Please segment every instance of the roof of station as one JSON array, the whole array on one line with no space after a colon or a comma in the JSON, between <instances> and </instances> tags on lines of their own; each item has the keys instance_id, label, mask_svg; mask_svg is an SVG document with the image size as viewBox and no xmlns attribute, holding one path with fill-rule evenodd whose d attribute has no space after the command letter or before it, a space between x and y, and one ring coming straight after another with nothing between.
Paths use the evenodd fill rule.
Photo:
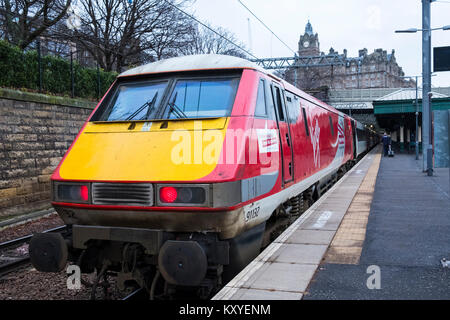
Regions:
<instances>
[{"instance_id":1,"label":"roof of station","mask_svg":"<svg viewBox=\"0 0 450 320\"><path fill-rule=\"evenodd\" d=\"M416 89L414 88L404 88L406 89L401 89L382 97L375 100L376 101L392 101L411 100L415 100L416 98ZM432 98L446 98L449 96L435 92L431 92L433 93ZM418 99L422 99L422 91L420 88L417 93L418 97Z\"/></svg>"}]
</instances>

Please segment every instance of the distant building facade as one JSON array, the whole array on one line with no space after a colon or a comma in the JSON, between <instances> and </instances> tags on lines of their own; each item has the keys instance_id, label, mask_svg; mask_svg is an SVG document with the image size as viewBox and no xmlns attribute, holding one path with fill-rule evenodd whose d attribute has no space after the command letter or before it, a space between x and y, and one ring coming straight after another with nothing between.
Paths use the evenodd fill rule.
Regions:
<instances>
[{"instance_id":1,"label":"distant building facade","mask_svg":"<svg viewBox=\"0 0 450 320\"><path fill-rule=\"evenodd\" d=\"M330 89L353 89L376 88L402 88L415 87L415 81L402 78L405 75L401 67L397 64L394 50L390 53L382 49L377 49L372 53L369 54L367 49L359 50L359 57L348 57L346 48L341 55L331 47L328 54L321 52L318 34L313 32L312 24L308 21L305 29L305 33L301 35L298 45L298 55L300 58L311 57L310 61L335 61L326 65L316 65L312 62L310 65L287 69L285 76L288 81L296 84L299 88L312 91L316 90L323 91Z\"/></svg>"}]
</instances>

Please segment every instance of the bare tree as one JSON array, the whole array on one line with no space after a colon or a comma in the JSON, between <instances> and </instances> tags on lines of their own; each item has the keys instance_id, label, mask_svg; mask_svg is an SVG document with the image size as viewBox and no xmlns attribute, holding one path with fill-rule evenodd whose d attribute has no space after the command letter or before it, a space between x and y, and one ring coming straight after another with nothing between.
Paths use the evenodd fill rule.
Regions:
<instances>
[{"instance_id":1,"label":"bare tree","mask_svg":"<svg viewBox=\"0 0 450 320\"><path fill-rule=\"evenodd\" d=\"M81 11L79 15L80 25L72 31L73 41L79 43L92 55L102 68L108 71L115 70L120 72L124 66L143 62L173 55L173 48L189 32L191 25L181 13L169 3L181 8L193 0L135 0L131 1L125 0L80 0Z\"/></svg>"},{"instance_id":2,"label":"bare tree","mask_svg":"<svg viewBox=\"0 0 450 320\"><path fill-rule=\"evenodd\" d=\"M182 11L196 0L45 0L0 0L5 9L0 8L3 25L4 37L24 48L39 35L51 45L54 52L72 50L75 46L81 48L80 52L87 52L106 71L115 70L119 72L126 66L144 63L180 55L206 53L215 53L246 57L244 51L235 46L232 42L244 49L243 44L238 41L233 33L223 28L217 28L215 32L198 24ZM48 8L49 4L53 5L52 12Z\"/></svg>"},{"instance_id":3,"label":"bare tree","mask_svg":"<svg viewBox=\"0 0 450 320\"><path fill-rule=\"evenodd\" d=\"M195 26L192 20L181 12L177 10L173 10L167 13L165 23L159 24L148 36L148 42L150 45L147 51L155 60L159 60L165 58L177 56L180 54L181 49L188 45L191 40L190 36L194 30Z\"/></svg>"},{"instance_id":4,"label":"bare tree","mask_svg":"<svg viewBox=\"0 0 450 320\"><path fill-rule=\"evenodd\" d=\"M291 67L284 72L283 77L285 79L292 84L296 83L297 87L303 90L314 90L324 86L329 86L331 78L331 73L329 68L325 67L316 67L305 67L297 68L297 70L293 69L296 67ZM297 77L297 79L294 78Z\"/></svg>"},{"instance_id":5,"label":"bare tree","mask_svg":"<svg viewBox=\"0 0 450 320\"><path fill-rule=\"evenodd\" d=\"M49 28L53 26L65 16L68 8L71 4L72 0L0 0L1 7L0 11L0 15L2 23L3 35L6 40L18 46L23 49L27 48L31 42L46 32Z\"/></svg>"},{"instance_id":6,"label":"bare tree","mask_svg":"<svg viewBox=\"0 0 450 320\"><path fill-rule=\"evenodd\" d=\"M278 75L282 78L313 96L321 100L326 101L328 100L328 94L332 81L332 75L329 68L325 67L302 67L295 69L295 67L291 67L285 70L276 70L280 73Z\"/></svg>"},{"instance_id":7,"label":"bare tree","mask_svg":"<svg viewBox=\"0 0 450 320\"><path fill-rule=\"evenodd\" d=\"M237 39L233 33L221 27L213 29L209 24L207 24L211 29L215 30L218 34L203 26L196 24L190 31L189 40L187 44L180 48L180 52L185 55L192 54L209 54L213 53L218 54L222 54L236 56L246 58L246 54L235 45L233 43L237 44L240 47L245 49L245 46L240 42Z\"/></svg>"}]
</instances>

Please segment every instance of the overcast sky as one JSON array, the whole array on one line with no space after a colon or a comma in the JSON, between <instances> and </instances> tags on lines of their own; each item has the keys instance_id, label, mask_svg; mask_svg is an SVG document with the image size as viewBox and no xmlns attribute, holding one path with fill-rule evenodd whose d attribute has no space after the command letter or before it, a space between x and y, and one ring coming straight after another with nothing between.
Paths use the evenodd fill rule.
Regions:
<instances>
[{"instance_id":1,"label":"overcast sky","mask_svg":"<svg viewBox=\"0 0 450 320\"><path fill-rule=\"evenodd\" d=\"M422 75L421 58L421 33L411 34L394 34L395 29L422 28L421 0L263 0L241 0L249 8L267 25L293 50L297 51L300 34L304 33L306 23L310 19L314 32L319 34L320 50L327 53L331 46L341 54L344 48L348 50L348 56L358 56L358 49L366 48L371 52L377 48L382 48L390 53L394 48L397 61L407 75ZM236 0L197 0L191 10L200 20L210 22L213 26L226 28L235 33L239 40L252 50L253 54L258 57L270 57L293 56L293 53L274 37ZM431 27L440 27L450 24L450 1L442 0L431 4ZM450 31L437 30L432 32L432 47L450 46ZM450 72L440 72L432 78L432 86L450 86ZM250 19L251 45L249 39L248 17Z\"/></svg>"}]
</instances>

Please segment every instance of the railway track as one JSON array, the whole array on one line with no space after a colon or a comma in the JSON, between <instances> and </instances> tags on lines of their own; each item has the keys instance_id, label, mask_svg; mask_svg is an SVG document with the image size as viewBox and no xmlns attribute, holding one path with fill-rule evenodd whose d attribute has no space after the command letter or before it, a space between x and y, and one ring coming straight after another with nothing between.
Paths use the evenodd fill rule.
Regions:
<instances>
[{"instance_id":1,"label":"railway track","mask_svg":"<svg viewBox=\"0 0 450 320\"><path fill-rule=\"evenodd\" d=\"M33 235L31 234L26 236L25 236L1 243L0 244L0 277L1 277L25 265L31 261L28 254L28 247L26 246L29 242ZM64 225L43 231L43 233L60 232L66 230L66 226Z\"/></svg>"},{"instance_id":2,"label":"railway track","mask_svg":"<svg viewBox=\"0 0 450 320\"><path fill-rule=\"evenodd\" d=\"M135 301L139 300L148 299L148 295L147 294L143 288L138 288L120 300L125 301Z\"/></svg>"},{"instance_id":3,"label":"railway track","mask_svg":"<svg viewBox=\"0 0 450 320\"><path fill-rule=\"evenodd\" d=\"M33 235L28 235L0 243L0 278L12 272L31 262L28 253L28 248L27 246ZM121 299L121 300L126 301L148 300L148 295L143 288L138 288ZM43 233L60 232L65 231L67 226L64 225L43 231Z\"/></svg>"}]
</instances>

